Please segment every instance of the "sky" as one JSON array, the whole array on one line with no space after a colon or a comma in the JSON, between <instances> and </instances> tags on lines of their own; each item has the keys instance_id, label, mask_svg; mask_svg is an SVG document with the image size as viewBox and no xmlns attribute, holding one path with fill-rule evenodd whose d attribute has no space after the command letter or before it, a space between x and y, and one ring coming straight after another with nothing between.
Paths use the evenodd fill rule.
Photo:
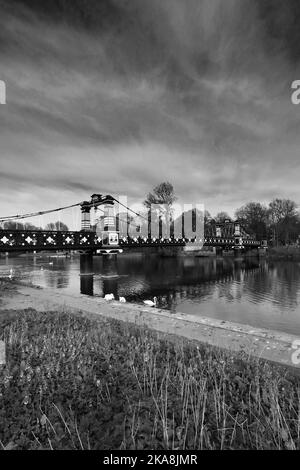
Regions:
<instances>
[{"instance_id":1,"label":"sky","mask_svg":"<svg viewBox=\"0 0 300 470\"><path fill-rule=\"evenodd\" d=\"M161 181L171 181L180 202L202 204L214 215L221 210L233 215L235 210L251 200L267 203L276 197L288 197L300 204L300 188L299 181L300 107L291 103L291 83L300 78L300 4L297 0L67 0L0 0L0 79L6 82L7 104L0 106L0 216L44 210L85 200L93 193L125 195L130 203L142 202L148 192Z\"/></svg>"}]
</instances>

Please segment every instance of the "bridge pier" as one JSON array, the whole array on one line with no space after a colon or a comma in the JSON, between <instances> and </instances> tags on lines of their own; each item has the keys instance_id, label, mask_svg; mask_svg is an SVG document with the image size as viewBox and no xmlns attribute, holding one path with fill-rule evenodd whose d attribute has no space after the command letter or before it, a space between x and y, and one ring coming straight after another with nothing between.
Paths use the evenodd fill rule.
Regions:
<instances>
[{"instance_id":1,"label":"bridge pier","mask_svg":"<svg viewBox=\"0 0 300 470\"><path fill-rule=\"evenodd\" d=\"M259 255L259 251L258 248L248 247L249 248L245 248L245 256L253 256L257 257Z\"/></svg>"},{"instance_id":2,"label":"bridge pier","mask_svg":"<svg viewBox=\"0 0 300 470\"><path fill-rule=\"evenodd\" d=\"M221 246L217 246L216 248L215 246L216 252L216 256L218 257L223 255L223 247Z\"/></svg>"},{"instance_id":3,"label":"bridge pier","mask_svg":"<svg viewBox=\"0 0 300 470\"><path fill-rule=\"evenodd\" d=\"M240 258L242 255L242 249L238 248L235 248L234 251L234 257L236 258Z\"/></svg>"},{"instance_id":4,"label":"bridge pier","mask_svg":"<svg viewBox=\"0 0 300 470\"><path fill-rule=\"evenodd\" d=\"M117 274L118 268L118 263L117 254L107 254L102 257L103 259L103 270L104 272L109 274L114 273L112 274Z\"/></svg>"},{"instance_id":5,"label":"bridge pier","mask_svg":"<svg viewBox=\"0 0 300 470\"><path fill-rule=\"evenodd\" d=\"M80 254L80 290L82 294L91 295L93 295L93 256L92 252L86 252L88 253L84 253Z\"/></svg>"},{"instance_id":6,"label":"bridge pier","mask_svg":"<svg viewBox=\"0 0 300 470\"><path fill-rule=\"evenodd\" d=\"M110 254L102 257L103 261L103 295L112 294L116 297L118 296L118 263L117 254Z\"/></svg>"}]
</instances>

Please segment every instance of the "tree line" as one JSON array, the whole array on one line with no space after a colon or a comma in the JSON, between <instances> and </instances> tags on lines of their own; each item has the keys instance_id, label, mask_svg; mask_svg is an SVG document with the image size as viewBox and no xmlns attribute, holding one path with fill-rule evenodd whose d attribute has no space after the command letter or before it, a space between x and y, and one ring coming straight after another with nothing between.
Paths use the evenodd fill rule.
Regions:
<instances>
[{"instance_id":1,"label":"tree line","mask_svg":"<svg viewBox=\"0 0 300 470\"><path fill-rule=\"evenodd\" d=\"M275 198L267 205L257 202L250 202L237 209L234 214L235 220L238 220L245 230L250 235L255 235L258 240L266 240L274 246L292 244L297 242L300 235L300 214L297 208L297 203L289 199L285 199ZM164 204L170 207L176 200L174 188L172 184L168 182L163 182L158 185L148 194L144 204L147 208L152 204ZM214 218L206 209L204 217L204 224L207 226L212 223L221 224L227 220L232 221L232 218L225 212L219 212Z\"/></svg>"},{"instance_id":2,"label":"tree line","mask_svg":"<svg viewBox=\"0 0 300 470\"><path fill-rule=\"evenodd\" d=\"M238 220L245 230L249 235L253 234L259 240L266 240L274 246L292 244L297 242L300 235L300 214L298 210L296 202L289 199L283 199L275 198L267 206L258 202L250 202L237 209L234 214L235 220ZM153 204L159 204L164 205L165 215L169 220L172 210L172 205L176 200L174 188L172 184L168 182L164 182L157 185L147 196L144 202L145 208L148 209ZM60 221L48 223L44 228L38 227L30 223L23 223L15 221L9 221L2 224L3 229L12 230L33 230L68 231L69 229L67 225ZM225 212L219 212L213 218L207 209L204 215L204 225L206 228L210 224L222 224L227 220L232 222L232 218Z\"/></svg>"},{"instance_id":3,"label":"tree line","mask_svg":"<svg viewBox=\"0 0 300 470\"><path fill-rule=\"evenodd\" d=\"M267 206L258 202L250 202L244 205L235 211L235 217L249 234L254 234L258 240L266 239L275 246L292 244L297 242L300 234L300 215L295 202L289 199L274 198ZM227 213L221 212L216 215L215 219L217 223L223 222L227 219L231 220Z\"/></svg>"},{"instance_id":4,"label":"tree line","mask_svg":"<svg viewBox=\"0 0 300 470\"><path fill-rule=\"evenodd\" d=\"M5 230L23 230L38 231L42 230L51 231L67 231L69 230L68 226L64 223L60 221L52 222L45 225L45 227L39 227L33 224L29 223L23 223L15 221L7 221L2 224L2 228Z\"/></svg>"}]
</instances>

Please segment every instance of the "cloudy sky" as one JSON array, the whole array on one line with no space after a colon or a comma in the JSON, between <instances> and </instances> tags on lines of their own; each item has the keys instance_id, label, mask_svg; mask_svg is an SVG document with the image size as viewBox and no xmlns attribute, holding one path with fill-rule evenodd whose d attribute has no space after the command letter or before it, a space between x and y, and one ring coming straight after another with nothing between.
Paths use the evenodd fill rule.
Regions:
<instances>
[{"instance_id":1,"label":"cloudy sky","mask_svg":"<svg viewBox=\"0 0 300 470\"><path fill-rule=\"evenodd\" d=\"M151 188L163 180L170 180L180 200L187 203L203 203L212 214L224 209L232 215L236 208L249 201L269 202L273 197L290 197L300 204L300 188L299 181L300 107L291 104L291 82L300 78L300 6L297 0L0 0L0 79L7 83L7 104L0 106L0 216L50 208L87 199L93 192L127 195L130 202L140 202Z\"/></svg>"}]
</instances>

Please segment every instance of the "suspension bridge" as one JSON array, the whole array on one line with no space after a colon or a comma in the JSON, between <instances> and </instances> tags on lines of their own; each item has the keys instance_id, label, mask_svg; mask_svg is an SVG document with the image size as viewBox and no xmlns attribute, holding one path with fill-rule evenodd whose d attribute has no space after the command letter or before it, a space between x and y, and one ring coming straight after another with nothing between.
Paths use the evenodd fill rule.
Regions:
<instances>
[{"instance_id":1,"label":"suspension bridge","mask_svg":"<svg viewBox=\"0 0 300 470\"><path fill-rule=\"evenodd\" d=\"M121 253L128 250L141 247L148 248L184 247L188 246L201 247L218 247L223 249L248 250L256 249L263 244L256 239L255 235L246 233L239 221L227 221L219 224L214 222L205 226L202 234L186 234L184 224L184 214L180 220L179 228L175 229L174 222L170 224L167 234L160 219L154 235L151 230L151 222L149 217L136 212L123 204L111 195L92 194L90 200L67 206L45 211L12 216L0 217L0 253L19 252L62 251L78 251L83 254L101 255ZM81 227L79 231L62 230L14 229L6 228L7 222L17 222L77 207L81 211ZM91 223L91 209L102 211L101 224L96 226ZM124 206L127 212L127 217L125 221L115 210L116 205ZM141 224L134 225L132 221L133 215L143 221L147 228L141 233Z\"/></svg>"}]
</instances>

